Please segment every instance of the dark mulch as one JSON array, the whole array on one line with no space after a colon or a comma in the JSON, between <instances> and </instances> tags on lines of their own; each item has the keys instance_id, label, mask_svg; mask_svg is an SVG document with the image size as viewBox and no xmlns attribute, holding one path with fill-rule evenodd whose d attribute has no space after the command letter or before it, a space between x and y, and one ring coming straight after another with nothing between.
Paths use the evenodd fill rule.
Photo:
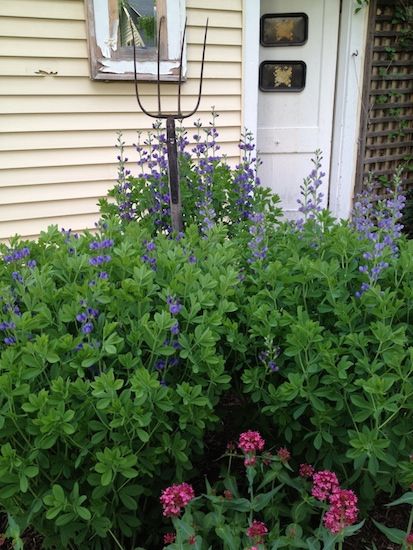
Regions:
<instances>
[{"instance_id":1,"label":"dark mulch","mask_svg":"<svg viewBox=\"0 0 413 550\"><path fill-rule=\"evenodd\" d=\"M24 542L24 550L42 550L42 537L32 528L28 528L24 533L22 538ZM7 516L4 514L0 514L0 533L4 533L7 527ZM2 545L0 545L1 550L14 550L11 542L7 541Z\"/></svg>"},{"instance_id":2,"label":"dark mulch","mask_svg":"<svg viewBox=\"0 0 413 550\"><path fill-rule=\"evenodd\" d=\"M403 530L407 528L411 508L408 504L386 508L385 504L389 503L389 495L380 495L376 502L375 506L360 532L348 539L344 546L344 550L370 550L374 549L374 544L378 550L400 550L400 545L388 541L384 534L381 533L373 523L371 518L380 523L384 524L389 527L396 528ZM403 493L401 492L390 499L394 500Z\"/></svg>"}]
</instances>

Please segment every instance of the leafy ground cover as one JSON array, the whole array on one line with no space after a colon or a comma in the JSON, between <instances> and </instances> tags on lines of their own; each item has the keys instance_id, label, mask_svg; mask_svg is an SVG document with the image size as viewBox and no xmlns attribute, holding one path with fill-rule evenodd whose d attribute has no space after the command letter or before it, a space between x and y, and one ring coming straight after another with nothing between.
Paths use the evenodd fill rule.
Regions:
<instances>
[{"instance_id":1,"label":"leafy ground cover","mask_svg":"<svg viewBox=\"0 0 413 550\"><path fill-rule=\"evenodd\" d=\"M20 533L34 524L45 548L206 549L343 548L346 539L374 550L373 538L355 534L373 526L368 517L376 518L375 531L408 550L413 499L412 434L412 306L413 243L402 237L400 219L405 200L399 193L400 173L382 198L371 188L357 200L352 222L336 221L321 207L322 157L317 151L311 173L303 182L298 205L303 218L293 223L282 221L277 199L259 185L253 139L248 133L241 142L242 161L231 169L220 155L214 116L209 128L196 124L192 151L185 131L179 137L181 182L186 232L173 235L170 226L165 134L157 124L147 140L137 142L138 174L129 174L119 135L119 175L109 201L101 201L102 218L96 232L79 235L52 226L33 243L16 239L2 248L0 346L0 504L10 521L5 535L21 548ZM405 520L404 525L381 521L383 506L398 496L403 499L394 513Z\"/></svg>"}]
</instances>

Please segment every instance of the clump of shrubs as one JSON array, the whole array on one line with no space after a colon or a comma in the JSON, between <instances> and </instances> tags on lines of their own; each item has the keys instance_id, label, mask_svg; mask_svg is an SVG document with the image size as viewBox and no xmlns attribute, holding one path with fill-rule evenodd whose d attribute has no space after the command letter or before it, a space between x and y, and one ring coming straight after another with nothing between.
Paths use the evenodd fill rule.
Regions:
<instances>
[{"instance_id":1,"label":"clump of shrubs","mask_svg":"<svg viewBox=\"0 0 413 550\"><path fill-rule=\"evenodd\" d=\"M20 530L31 524L44 536L44 548L136 549L162 547L160 495L169 486L176 487L167 495L171 505L184 509L214 526L216 540L225 545L232 525L238 525L234 540L260 548L275 536L299 539L342 536L342 513L352 530L356 503L362 517L380 490L392 494L396 486L413 484L411 421L413 327L411 323L413 259L413 244L400 235L399 219L402 205L396 177L393 191L375 201L361 197L353 223L335 220L322 208L319 193L322 188L321 153L316 153L313 172L304 180L300 201L301 221L282 222L277 198L261 186L256 174L257 160L250 133L241 140L241 162L232 169L220 155L215 125L205 128L198 122L190 152L186 133L180 134L180 167L185 233L175 235L170 228L165 134L158 124L145 143L137 143L138 175L130 175L119 136L119 177L110 201L101 201L102 219L95 232L79 235L52 226L33 243L16 238L2 248L0 279L0 504ZM236 496L232 500L206 491L207 513L185 484L196 485L205 472L206 454L213 441L218 455L225 453L227 435L245 434L255 425L261 439L275 442L278 452L267 459L262 447L241 448L245 462L217 487ZM328 500L323 530L317 534L312 520L317 499L298 471L313 478L315 472L332 471L344 486ZM272 488L258 506L261 516L251 517L251 492L255 475ZM244 468L247 476L248 509L234 485ZM274 503L281 506L280 516L274 516ZM300 506L291 494L298 491Z\"/></svg>"}]
</instances>

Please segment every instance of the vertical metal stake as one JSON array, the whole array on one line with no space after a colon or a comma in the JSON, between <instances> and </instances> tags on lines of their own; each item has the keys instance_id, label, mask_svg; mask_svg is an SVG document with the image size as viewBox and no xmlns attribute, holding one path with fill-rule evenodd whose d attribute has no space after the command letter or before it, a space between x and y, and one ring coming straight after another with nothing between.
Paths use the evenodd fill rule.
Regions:
<instances>
[{"instance_id":1,"label":"vertical metal stake","mask_svg":"<svg viewBox=\"0 0 413 550\"><path fill-rule=\"evenodd\" d=\"M172 230L177 233L182 232L183 230L182 210L180 192L178 167L177 148L175 124L175 119L171 117L166 118L167 140L168 171L169 179L170 202L171 212Z\"/></svg>"}]
</instances>

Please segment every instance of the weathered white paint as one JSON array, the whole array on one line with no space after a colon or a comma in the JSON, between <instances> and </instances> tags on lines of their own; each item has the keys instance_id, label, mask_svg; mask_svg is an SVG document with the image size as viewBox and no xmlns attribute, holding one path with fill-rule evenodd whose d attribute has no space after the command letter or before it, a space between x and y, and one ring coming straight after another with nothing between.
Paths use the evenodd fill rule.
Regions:
<instances>
[{"instance_id":1,"label":"weathered white paint","mask_svg":"<svg viewBox=\"0 0 413 550\"><path fill-rule=\"evenodd\" d=\"M302 92L259 92L258 126L257 143L263 163L259 171L262 182L280 196L286 216L294 217L298 210L297 200L303 179L313 169L310 159L317 148L323 150L323 170L326 174L320 191L324 194L324 204L327 204L333 117L340 0L261 0L261 13L292 13L303 12L307 14L309 20L308 39L305 45L297 46L275 47L260 47L260 61L269 60L289 61L298 60L305 61L307 68L306 86Z\"/></svg>"},{"instance_id":2,"label":"weathered white paint","mask_svg":"<svg viewBox=\"0 0 413 550\"><path fill-rule=\"evenodd\" d=\"M180 58L181 42L185 20L185 0L168 0L166 4L167 14L168 36L168 57L173 60Z\"/></svg>"},{"instance_id":3,"label":"weathered white paint","mask_svg":"<svg viewBox=\"0 0 413 550\"><path fill-rule=\"evenodd\" d=\"M258 76L259 54L259 32L260 2L256 0L243 0L243 98L242 108L243 120L243 127L252 132L255 137L257 136L258 100Z\"/></svg>"},{"instance_id":4,"label":"weathered white paint","mask_svg":"<svg viewBox=\"0 0 413 550\"><path fill-rule=\"evenodd\" d=\"M134 65L133 61L111 60L102 60L100 71L103 72L119 74L134 72ZM142 62L137 61L136 66L137 70L137 74L148 74L157 75L157 62L146 61ZM164 75L168 74L172 74L173 69L179 67L179 62L162 61L160 64L160 74Z\"/></svg>"},{"instance_id":5,"label":"weathered white paint","mask_svg":"<svg viewBox=\"0 0 413 550\"><path fill-rule=\"evenodd\" d=\"M352 0L343 0L340 28L339 50L337 76L333 142L329 207L333 214L339 218L348 218L351 211L355 180L359 131L359 126L361 117L363 74L368 17L368 10L364 9L355 15L354 10L354 4Z\"/></svg>"},{"instance_id":6,"label":"weathered white paint","mask_svg":"<svg viewBox=\"0 0 413 550\"><path fill-rule=\"evenodd\" d=\"M110 32L108 0L93 0L93 6L95 21L95 30L96 42L101 51L103 57L107 58L111 58L111 52L117 49L117 32L118 30L115 26Z\"/></svg>"}]
</instances>

